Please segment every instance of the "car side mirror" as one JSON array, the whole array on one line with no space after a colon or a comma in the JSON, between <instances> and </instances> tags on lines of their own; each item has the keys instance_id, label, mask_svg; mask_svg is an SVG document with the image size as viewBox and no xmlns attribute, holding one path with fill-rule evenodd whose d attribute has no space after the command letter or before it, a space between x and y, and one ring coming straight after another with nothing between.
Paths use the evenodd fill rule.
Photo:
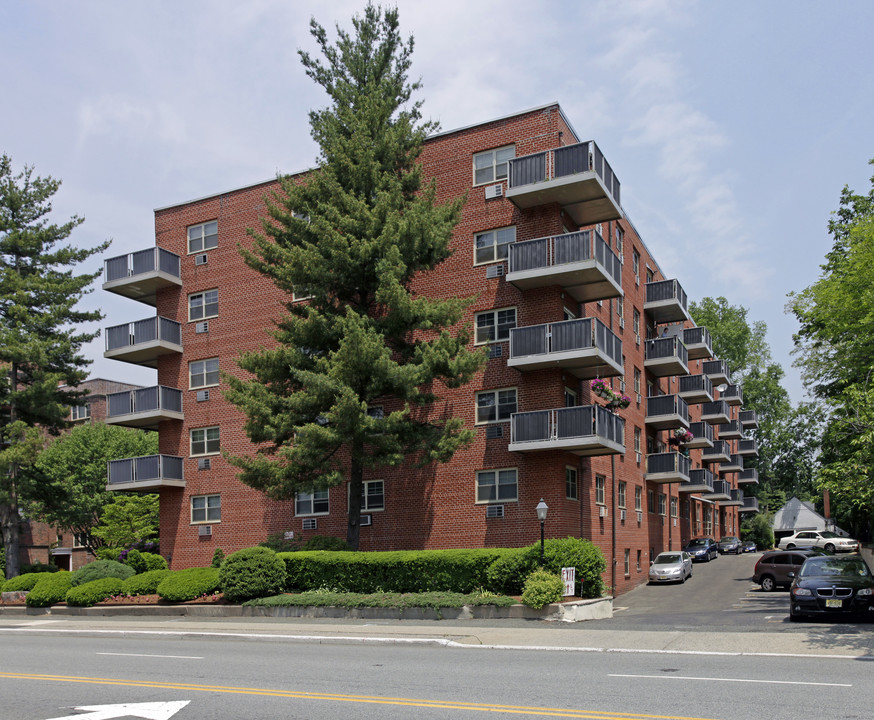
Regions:
<instances>
[{"instance_id":1,"label":"car side mirror","mask_svg":"<svg viewBox=\"0 0 874 720\"><path fill-rule=\"evenodd\" d=\"M793 578L795 577L795 573L790 571L790 572L787 573L787 577L789 578Z\"/></svg>"},{"instance_id":2,"label":"car side mirror","mask_svg":"<svg viewBox=\"0 0 874 720\"><path fill-rule=\"evenodd\" d=\"M652 559L650 562L650 566L654 565L654 561Z\"/></svg>"}]
</instances>

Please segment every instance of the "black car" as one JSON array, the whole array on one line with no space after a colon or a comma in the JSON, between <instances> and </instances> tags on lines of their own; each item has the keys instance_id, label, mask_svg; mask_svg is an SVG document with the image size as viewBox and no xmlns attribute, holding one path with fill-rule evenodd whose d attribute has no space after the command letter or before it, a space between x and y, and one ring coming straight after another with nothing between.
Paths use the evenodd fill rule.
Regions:
<instances>
[{"instance_id":1,"label":"black car","mask_svg":"<svg viewBox=\"0 0 874 720\"><path fill-rule=\"evenodd\" d=\"M857 556L813 556L808 558L794 577L790 590L790 619L796 621L805 617L817 615L832 618L860 616L874 621L874 578L869 567L861 557Z\"/></svg>"},{"instance_id":2,"label":"black car","mask_svg":"<svg viewBox=\"0 0 874 720\"><path fill-rule=\"evenodd\" d=\"M716 541L712 538L694 538L682 549L690 554L694 562L707 562L719 556L719 551Z\"/></svg>"}]
</instances>

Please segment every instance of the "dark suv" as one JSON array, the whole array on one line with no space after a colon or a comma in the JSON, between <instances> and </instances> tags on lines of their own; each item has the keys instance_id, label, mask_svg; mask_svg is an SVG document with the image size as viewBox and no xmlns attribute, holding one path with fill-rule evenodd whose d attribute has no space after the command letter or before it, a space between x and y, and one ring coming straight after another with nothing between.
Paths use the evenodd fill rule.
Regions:
<instances>
[{"instance_id":1,"label":"dark suv","mask_svg":"<svg viewBox=\"0 0 874 720\"><path fill-rule=\"evenodd\" d=\"M689 541L683 550L692 556L693 561L708 562L712 559L717 558L719 554L717 543L713 538L696 538Z\"/></svg>"},{"instance_id":2,"label":"dark suv","mask_svg":"<svg viewBox=\"0 0 874 720\"><path fill-rule=\"evenodd\" d=\"M769 592L774 590L778 587L788 587L793 579L787 576L789 572L797 574L801 566L808 557L819 554L815 551L793 549L795 550L776 550L765 552L756 564L752 580L761 585L762 590Z\"/></svg>"}]
</instances>

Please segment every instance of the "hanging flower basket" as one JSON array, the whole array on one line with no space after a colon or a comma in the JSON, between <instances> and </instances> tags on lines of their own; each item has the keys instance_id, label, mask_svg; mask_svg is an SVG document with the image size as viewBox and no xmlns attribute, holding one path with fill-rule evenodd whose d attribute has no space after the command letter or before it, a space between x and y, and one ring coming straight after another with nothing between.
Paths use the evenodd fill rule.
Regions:
<instances>
[{"instance_id":1,"label":"hanging flower basket","mask_svg":"<svg viewBox=\"0 0 874 720\"><path fill-rule=\"evenodd\" d=\"M593 393L604 399L611 400L614 396L614 394L610 387L602 380L598 379L592 381L591 385L591 389Z\"/></svg>"}]
</instances>

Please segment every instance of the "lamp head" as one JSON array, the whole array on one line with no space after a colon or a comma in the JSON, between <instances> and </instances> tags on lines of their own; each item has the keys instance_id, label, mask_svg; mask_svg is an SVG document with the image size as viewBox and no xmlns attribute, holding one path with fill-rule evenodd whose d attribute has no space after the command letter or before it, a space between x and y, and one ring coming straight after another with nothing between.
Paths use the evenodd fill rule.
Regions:
<instances>
[{"instance_id":1,"label":"lamp head","mask_svg":"<svg viewBox=\"0 0 874 720\"><path fill-rule=\"evenodd\" d=\"M541 523L545 521L547 516L548 507L542 498L536 507L536 511L538 519Z\"/></svg>"}]
</instances>

